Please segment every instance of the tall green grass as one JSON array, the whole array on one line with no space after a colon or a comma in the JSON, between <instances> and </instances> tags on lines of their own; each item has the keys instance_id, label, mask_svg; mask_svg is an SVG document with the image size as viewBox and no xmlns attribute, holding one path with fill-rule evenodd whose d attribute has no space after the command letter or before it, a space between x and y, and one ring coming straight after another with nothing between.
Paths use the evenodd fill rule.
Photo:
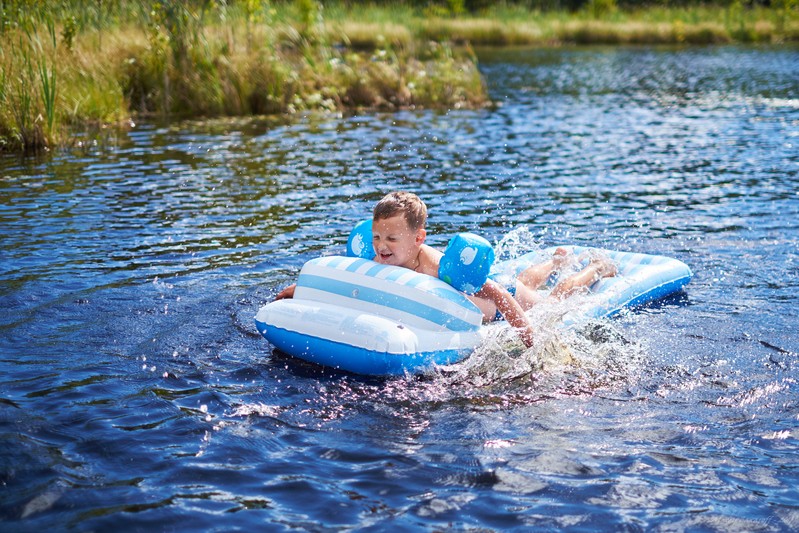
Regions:
<instances>
[{"instance_id":1,"label":"tall green grass","mask_svg":"<svg viewBox=\"0 0 799 533\"><path fill-rule=\"evenodd\" d=\"M317 0L168 0L91 2L87 0L0 0L0 151L28 151L70 144L70 131L125 124L135 115L158 115L167 117L298 113L312 110L343 111L359 107L392 109L417 106L470 107L485 105L487 98L471 45L643 44L694 44L799 41L799 0L772 0L772 8L749 8L737 0L723 6L622 10L614 0L589 0L579 12L532 10L504 3L474 14L466 14L463 0L450 0L413 9L410 3L384 4L322 3Z\"/></svg>"},{"instance_id":2,"label":"tall green grass","mask_svg":"<svg viewBox=\"0 0 799 533\"><path fill-rule=\"evenodd\" d=\"M755 7L739 0L732 0L715 5L700 4L682 7L660 7L656 5L635 9L620 9L614 0L590 0L578 12L532 10L512 4L498 4L489 10L460 16L444 13L434 14L398 8L387 11L381 19L381 9L348 9L342 6L328 10L328 22L368 20L371 25L382 24L387 25L400 19L413 36L439 40L447 38L476 45L546 45L619 43L624 44L706 44L740 42L775 43L799 41L799 0L773 0L771 8Z\"/></svg>"},{"instance_id":3,"label":"tall green grass","mask_svg":"<svg viewBox=\"0 0 799 533\"><path fill-rule=\"evenodd\" d=\"M0 150L30 151L69 143L69 129L125 123L134 114L172 117L296 113L314 110L340 111L361 107L392 109L411 106L478 106L486 103L486 93L472 56L442 44L417 42L400 30L401 37L353 45L344 31L326 23L321 4L314 0L298 0L279 9L262 0L231 2L164 0L153 2L148 10L136 10L126 1L117 2L109 12L103 11L102 4L86 3L87 11L76 10L83 2L63 2L50 11L44 2L7 2L0 34Z\"/></svg>"},{"instance_id":4,"label":"tall green grass","mask_svg":"<svg viewBox=\"0 0 799 533\"><path fill-rule=\"evenodd\" d=\"M54 26L48 28L50 38L49 42L43 42L38 34L28 32L18 35L13 54L2 53L0 67L0 139L0 150L8 145L28 150L39 147L52 137L57 126L56 119L57 74L52 53L56 45Z\"/></svg>"}]
</instances>

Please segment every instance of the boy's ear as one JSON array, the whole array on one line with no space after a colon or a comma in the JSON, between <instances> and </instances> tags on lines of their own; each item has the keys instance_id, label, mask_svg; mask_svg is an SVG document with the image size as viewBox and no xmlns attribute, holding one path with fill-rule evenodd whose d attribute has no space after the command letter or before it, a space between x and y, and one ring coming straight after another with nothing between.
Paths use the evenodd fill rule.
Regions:
<instances>
[{"instance_id":1,"label":"boy's ear","mask_svg":"<svg viewBox=\"0 0 799 533\"><path fill-rule=\"evenodd\" d=\"M424 243L426 236L426 230L423 228L419 228L416 233L415 244L420 245Z\"/></svg>"}]
</instances>

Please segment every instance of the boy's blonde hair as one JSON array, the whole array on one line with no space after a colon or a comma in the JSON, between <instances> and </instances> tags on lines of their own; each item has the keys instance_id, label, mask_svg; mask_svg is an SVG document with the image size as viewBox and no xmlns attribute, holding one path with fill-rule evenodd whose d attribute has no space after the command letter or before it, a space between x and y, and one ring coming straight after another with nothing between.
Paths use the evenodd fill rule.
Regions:
<instances>
[{"instance_id":1,"label":"boy's blonde hair","mask_svg":"<svg viewBox=\"0 0 799 533\"><path fill-rule=\"evenodd\" d=\"M373 212L373 220L381 220L400 215L404 217L410 228L415 230L424 228L427 220L427 208L424 202L415 194L407 192L392 192L383 197L376 205Z\"/></svg>"}]
</instances>

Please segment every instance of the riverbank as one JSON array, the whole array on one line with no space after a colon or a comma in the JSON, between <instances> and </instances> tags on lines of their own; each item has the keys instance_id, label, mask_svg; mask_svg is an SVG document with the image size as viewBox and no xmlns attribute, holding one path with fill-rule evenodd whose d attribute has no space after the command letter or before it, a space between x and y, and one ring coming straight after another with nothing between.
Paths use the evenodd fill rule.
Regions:
<instances>
[{"instance_id":1,"label":"riverbank","mask_svg":"<svg viewBox=\"0 0 799 533\"><path fill-rule=\"evenodd\" d=\"M738 42L776 43L799 40L799 16L789 0L781 9L745 9L741 6L621 11L612 1L592 2L578 13L531 11L508 6L478 15L455 14L444 8L413 9L407 6L367 6L323 5L313 0L274 5L258 1L223 4L168 0L153 4L151 11L125 1L102 7L65 2L58 9L32 3L4 9L0 27L0 151L27 152L73 144L76 132L96 131L128 124L138 116L188 117L300 113L312 110L340 112L358 109L441 108L476 108L490 102L471 45L658 44L714 44Z\"/></svg>"},{"instance_id":2,"label":"riverbank","mask_svg":"<svg viewBox=\"0 0 799 533\"><path fill-rule=\"evenodd\" d=\"M649 7L632 10L619 9L613 0L593 0L578 12L532 10L511 6L496 7L487 13L455 16L426 11L418 12L406 7L384 8L360 8L356 11L342 8L331 8L326 11L329 22L334 26L339 25L352 41L368 46L374 44L372 35L385 35L389 41L402 43L412 38L468 43L474 46L495 46L518 45L547 46L608 44L653 44L698 45L744 43L782 43L799 41L799 6L792 4L792 0L782 0L772 8L746 7L740 2L732 2L729 6L663 7Z\"/></svg>"}]
</instances>

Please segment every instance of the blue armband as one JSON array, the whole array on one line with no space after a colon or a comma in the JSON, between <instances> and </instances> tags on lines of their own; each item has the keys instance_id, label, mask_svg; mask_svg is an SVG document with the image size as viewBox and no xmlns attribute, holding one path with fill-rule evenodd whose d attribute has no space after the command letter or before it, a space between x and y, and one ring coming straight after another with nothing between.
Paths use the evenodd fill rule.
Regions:
<instances>
[{"instance_id":1,"label":"blue armband","mask_svg":"<svg viewBox=\"0 0 799 533\"><path fill-rule=\"evenodd\" d=\"M489 242L482 237L469 233L461 233L451 239L441 259L439 270L439 278L459 290L468 294L473 294L480 290L487 280L492 265L495 259L495 253Z\"/></svg>"},{"instance_id":2,"label":"blue armband","mask_svg":"<svg viewBox=\"0 0 799 533\"><path fill-rule=\"evenodd\" d=\"M372 218L361 221L354 227L348 239L346 251L347 256L352 257L357 257L372 260L375 256L372 240Z\"/></svg>"}]
</instances>

